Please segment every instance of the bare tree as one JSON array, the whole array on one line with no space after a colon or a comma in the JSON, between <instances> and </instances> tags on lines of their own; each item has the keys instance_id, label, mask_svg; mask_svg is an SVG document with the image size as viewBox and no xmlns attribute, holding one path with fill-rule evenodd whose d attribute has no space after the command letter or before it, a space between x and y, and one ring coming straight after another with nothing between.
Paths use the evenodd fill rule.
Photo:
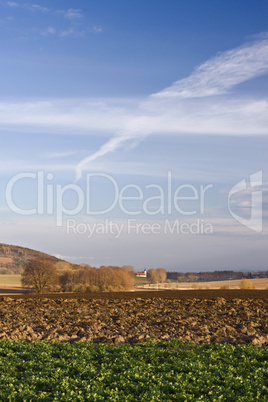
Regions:
<instances>
[{"instance_id":1,"label":"bare tree","mask_svg":"<svg viewBox=\"0 0 268 402\"><path fill-rule=\"evenodd\" d=\"M155 269L153 268L152 268L148 270L147 276L150 281L150 283L152 283L153 284L158 282L157 273Z\"/></svg>"},{"instance_id":2,"label":"bare tree","mask_svg":"<svg viewBox=\"0 0 268 402\"><path fill-rule=\"evenodd\" d=\"M162 268L157 268L156 270L158 281L158 282L162 283L165 282L167 275L166 269Z\"/></svg>"},{"instance_id":3,"label":"bare tree","mask_svg":"<svg viewBox=\"0 0 268 402\"><path fill-rule=\"evenodd\" d=\"M88 292L97 291L112 291L129 290L133 288L134 282L134 277L131 275L124 269L120 267L108 266L102 266L98 268L86 266L82 266L74 270L65 271L60 277L60 281L61 285L63 291Z\"/></svg>"},{"instance_id":4,"label":"bare tree","mask_svg":"<svg viewBox=\"0 0 268 402\"><path fill-rule=\"evenodd\" d=\"M22 275L22 286L33 286L37 293L41 294L48 287L56 284L58 276L57 277L56 269L50 260L45 258L36 258L38 259L31 260L26 266Z\"/></svg>"},{"instance_id":5,"label":"bare tree","mask_svg":"<svg viewBox=\"0 0 268 402\"><path fill-rule=\"evenodd\" d=\"M123 268L122 269L126 272L133 278L135 278L135 271L133 266L131 265L125 265L121 267Z\"/></svg>"},{"instance_id":6,"label":"bare tree","mask_svg":"<svg viewBox=\"0 0 268 402\"><path fill-rule=\"evenodd\" d=\"M150 281L150 283L154 284L157 283L161 283L165 282L167 276L166 269L162 268L158 268L156 269L152 268L148 270L148 275L147 275Z\"/></svg>"}]
</instances>

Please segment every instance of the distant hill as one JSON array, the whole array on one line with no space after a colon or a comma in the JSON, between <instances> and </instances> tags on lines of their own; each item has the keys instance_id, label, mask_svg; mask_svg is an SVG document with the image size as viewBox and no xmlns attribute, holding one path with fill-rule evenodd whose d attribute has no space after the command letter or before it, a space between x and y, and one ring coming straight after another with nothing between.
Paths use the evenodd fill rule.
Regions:
<instances>
[{"instance_id":1,"label":"distant hill","mask_svg":"<svg viewBox=\"0 0 268 402\"><path fill-rule=\"evenodd\" d=\"M45 253L23 247L11 245L0 243L0 274L21 274L25 266L29 260L42 257L51 260L52 264L56 264L64 261Z\"/></svg>"}]
</instances>

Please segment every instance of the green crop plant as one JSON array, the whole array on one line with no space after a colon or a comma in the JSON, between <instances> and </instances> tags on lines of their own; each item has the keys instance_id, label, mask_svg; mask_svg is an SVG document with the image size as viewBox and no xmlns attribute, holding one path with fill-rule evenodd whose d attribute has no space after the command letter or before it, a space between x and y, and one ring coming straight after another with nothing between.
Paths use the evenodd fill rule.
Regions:
<instances>
[{"instance_id":1,"label":"green crop plant","mask_svg":"<svg viewBox=\"0 0 268 402\"><path fill-rule=\"evenodd\" d=\"M251 345L209 344L198 345L191 343L184 343L178 340L171 340L157 343L150 341L145 343L112 345L108 344L97 344L88 342L64 343L46 341L31 343L24 341L0 341L0 401L7 401L123 401L234 401L243 401L248 402L268 400L267 378L268 368L268 349Z\"/></svg>"}]
</instances>

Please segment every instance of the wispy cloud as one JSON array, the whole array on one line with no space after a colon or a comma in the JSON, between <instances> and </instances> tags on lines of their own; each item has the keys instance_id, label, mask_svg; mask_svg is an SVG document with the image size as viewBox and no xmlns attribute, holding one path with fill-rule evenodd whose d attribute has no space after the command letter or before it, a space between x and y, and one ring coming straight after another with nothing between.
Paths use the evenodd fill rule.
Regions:
<instances>
[{"instance_id":1,"label":"wispy cloud","mask_svg":"<svg viewBox=\"0 0 268 402\"><path fill-rule=\"evenodd\" d=\"M53 27L48 27L43 31L41 33L42 36L47 36L56 34L56 29Z\"/></svg>"},{"instance_id":2,"label":"wispy cloud","mask_svg":"<svg viewBox=\"0 0 268 402\"><path fill-rule=\"evenodd\" d=\"M64 13L64 17L70 20L75 20L83 18L84 16L81 9L71 9L72 8L68 9L69 10L62 12Z\"/></svg>"},{"instance_id":3,"label":"wispy cloud","mask_svg":"<svg viewBox=\"0 0 268 402\"><path fill-rule=\"evenodd\" d=\"M247 99L233 96L231 100L227 98L209 98L205 101L198 99L178 102L169 108L165 105L154 105L154 111L147 106L139 106L136 100L131 102L127 99L116 100L110 99L103 99L99 102L93 99L55 100L26 102L22 101L12 102L8 101L0 102L0 124L3 131L25 130L29 132L50 133L54 132L74 135L78 134L111 136L111 141L117 148L122 145L129 145L130 141L135 142L142 139L148 134L161 135L245 135L268 135L268 99Z\"/></svg>"},{"instance_id":4,"label":"wispy cloud","mask_svg":"<svg viewBox=\"0 0 268 402\"><path fill-rule=\"evenodd\" d=\"M234 110L224 115L224 109L226 112L226 105L221 111L211 104L212 108L204 111L208 118L204 121L204 114L200 115L200 106L205 106L197 103L198 110L194 110L191 104L191 115L186 115L182 116L179 111L184 107L187 107L187 103L175 103L173 98L178 99L208 97L225 94L231 88L240 83L264 74L268 72L268 34L264 34L260 39L242 46L225 52L209 60L200 66L187 78L177 81L170 87L156 94L152 95L142 107L153 113L157 113L158 117L150 115L144 118L139 131L140 135L143 136L154 131L165 122L167 127L174 127L174 131L181 132L184 128L185 132L194 131L205 128L207 133L213 134L212 127L215 131L215 121L220 124L221 129L228 131L229 124L228 119L234 120ZM76 174L77 181L81 177L83 171L87 165L101 156L115 151L130 139L137 136L137 129L116 136L103 145L98 151L84 159L77 165ZM268 105L267 101L260 101L245 108L245 105L236 105L236 109L235 119L239 118L241 114L247 117L246 109L253 117L253 125L256 130L256 120L262 119L267 125L267 119ZM240 133L245 133L241 128L239 125ZM264 132L267 133L267 127L264 126ZM238 119L241 124L244 119ZM219 113L222 115L219 120ZM174 111L174 107L179 109Z\"/></svg>"},{"instance_id":5,"label":"wispy cloud","mask_svg":"<svg viewBox=\"0 0 268 402\"><path fill-rule=\"evenodd\" d=\"M63 9L59 10L38 5L39 4L33 4L28 2L24 3L20 3L11 1L0 1L0 5L15 9L16 8L27 10L33 13L38 12L45 13L49 15L50 17L54 15L60 17L56 28L49 26L47 28L43 29L36 30L41 36L46 37L53 35L57 36L60 38L81 38L90 33L93 34L99 34L103 32L103 28L99 26L92 23L86 23L85 16L81 9L76 9L70 8L66 10Z\"/></svg>"},{"instance_id":6,"label":"wispy cloud","mask_svg":"<svg viewBox=\"0 0 268 402\"><path fill-rule=\"evenodd\" d=\"M122 136L118 136L111 139L106 143L96 152L83 159L80 163L77 164L76 169L76 177L77 181L82 175L82 172L85 167L86 166L94 161L100 157L112 152L113 152L124 145L128 142L137 139L137 133L140 140L140 135L139 131L135 132L136 131L130 131L126 134L125 132Z\"/></svg>"},{"instance_id":7,"label":"wispy cloud","mask_svg":"<svg viewBox=\"0 0 268 402\"><path fill-rule=\"evenodd\" d=\"M250 79L268 72L268 32L263 34L260 38L252 43L247 43L240 47L221 53L198 67L195 70L189 77L176 81L173 85L154 95L155 98L162 98L179 97L186 98L210 96L223 94L236 85Z\"/></svg>"},{"instance_id":8,"label":"wispy cloud","mask_svg":"<svg viewBox=\"0 0 268 402\"><path fill-rule=\"evenodd\" d=\"M28 102L21 101L15 102L0 102L0 122L1 128L7 131L18 130L26 132L68 134L72 135L81 134L89 136L102 136L110 138L97 151L89 155L77 164L76 177L80 177L89 164L106 155L120 149L126 149L137 144L149 135L171 135L175 136L186 135L268 135L268 97L248 96L244 92L242 97L232 91L231 96L228 91L240 82L266 73L268 69L267 35L265 34L256 41L226 52L209 60L188 77L179 81L171 87L145 99L87 99L34 101ZM238 63L244 72L238 73ZM47 34L53 34L54 27L50 29ZM201 98L201 93L207 94ZM186 86L188 81L188 93ZM182 97L182 86L184 93ZM237 75L232 72L237 71ZM186 91L189 96L185 96ZM207 86L203 83L208 82ZM231 68L231 59L233 63Z\"/></svg>"},{"instance_id":9,"label":"wispy cloud","mask_svg":"<svg viewBox=\"0 0 268 402\"><path fill-rule=\"evenodd\" d=\"M55 164L47 163L37 163L29 161L19 160L5 160L7 161L2 160L0 163L0 174L10 173L9 174L21 172L41 171L56 172L73 172L75 168L75 164L69 163L62 164L53 163Z\"/></svg>"},{"instance_id":10,"label":"wispy cloud","mask_svg":"<svg viewBox=\"0 0 268 402\"><path fill-rule=\"evenodd\" d=\"M78 99L76 100L56 100L19 102L0 102L0 124L7 129L16 128L18 125L22 130L24 126L31 131L31 127L39 132L48 131L50 127L54 130L63 129L65 133L83 132L88 133L92 130L96 132L104 131L106 136L110 132L125 129L133 117L135 117L135 110L137 107L137 101L130 102L128 99Z\"/></svg>"},{"instance_id":11,"label":"wispy cloud","mask_svg":"<svg viewBox=\"0 0 268 402\"><path fill-rule=\"evenodd\" d=\"M59 37L66 38L64 37L76 38L80 37L84 37L87 31L88 30L78 30L71 27L71 28L64 30L63 30L59 33Z\"/></svg>"},{"instance_id":12,"label":"wispy cloud","mask_svg":"<svg viewBox=\"0 0 268 402\"><path fill-rule=\"evenodd\" d=\"M2 4L12 8L21 7L25 8L29 10L34 11L49 12L49 9L46 7L41 6L37 4L32 4L27 2L22 4L16 2L10 1L6 1L8 2L1 2L0 4Z\"/></svg>"},{"instance_id":13,"label":"wispy cloud","mask_svg":"<svg viewBox=\"0 0 268 402\"><path fill-rule=\"evenodd\" d=\"M92 32L97 33L101 33L103 32L103 28L99 26L93 25L90 29Z\"/></svg>"},{"instance_id":14,"label":"wispy cloud","mask_svg":"<svg viewBox=\"0 0 268 402\"><path fill-rule=\"evenodd\" d=\"M49 12L49 9L46 7L41 6L36 4L24 3L24 5L23 6L32 11L39 11L45 13Z\"/></svg>"},{"instance_id":15,"label":"wispy cloud","mask_svg":"<svg viewBox=\"0 0 268 402\"><path fill-rule=\"evenodd\" d=\"M60 152L54 152L46 154L46 157L50 159L53 159L66 158L77 154L80 151L62 151Z\"/></svg>"},{"instance_id":16,"label":"wispy cloud","mask_svg":"<svg viewBox=\"0 0 268 402\"><path fill-rule=\"evenodd\" d=\"M54 254L55 257L59 259L61 259L67 261L84 261L85 259L85 257L77 256L71 256L58 254ZM86 257L87 260L92 260L95 258L93 257Z\"/></svg>"},{"instance_id":17,"label":"wispy cloud","mask_svg":"<svg viewBox=\"0 0 268 402\"><path fill-rule=\"evenodd\" d=\"M7 1L6 4L8 7L18 7L19 5L17 2Z\"/></svg>"}]
</instances>

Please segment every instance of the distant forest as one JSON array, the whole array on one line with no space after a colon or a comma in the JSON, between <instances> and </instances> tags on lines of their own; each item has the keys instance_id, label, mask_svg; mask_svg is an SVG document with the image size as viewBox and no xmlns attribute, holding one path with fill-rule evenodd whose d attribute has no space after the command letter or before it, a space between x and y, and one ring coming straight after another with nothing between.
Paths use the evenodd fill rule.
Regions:
<instances>
[{"instance_id":1,"label":"distant forest","mask_svg":"<svg viewBox=\"0 0 268 402\"><path fill-rule=\"evenodd\" d=\"M176 281L181 282L198 282L217 281L232 280L243 279L264 278L268 278L268 271L254 272L245 272L239 271L226 270L222 271L217 271L209 272L211 271L201 272L190 272L186 273L178 272L167 272L167 279Z\"/></svg>"}]
</instances>

